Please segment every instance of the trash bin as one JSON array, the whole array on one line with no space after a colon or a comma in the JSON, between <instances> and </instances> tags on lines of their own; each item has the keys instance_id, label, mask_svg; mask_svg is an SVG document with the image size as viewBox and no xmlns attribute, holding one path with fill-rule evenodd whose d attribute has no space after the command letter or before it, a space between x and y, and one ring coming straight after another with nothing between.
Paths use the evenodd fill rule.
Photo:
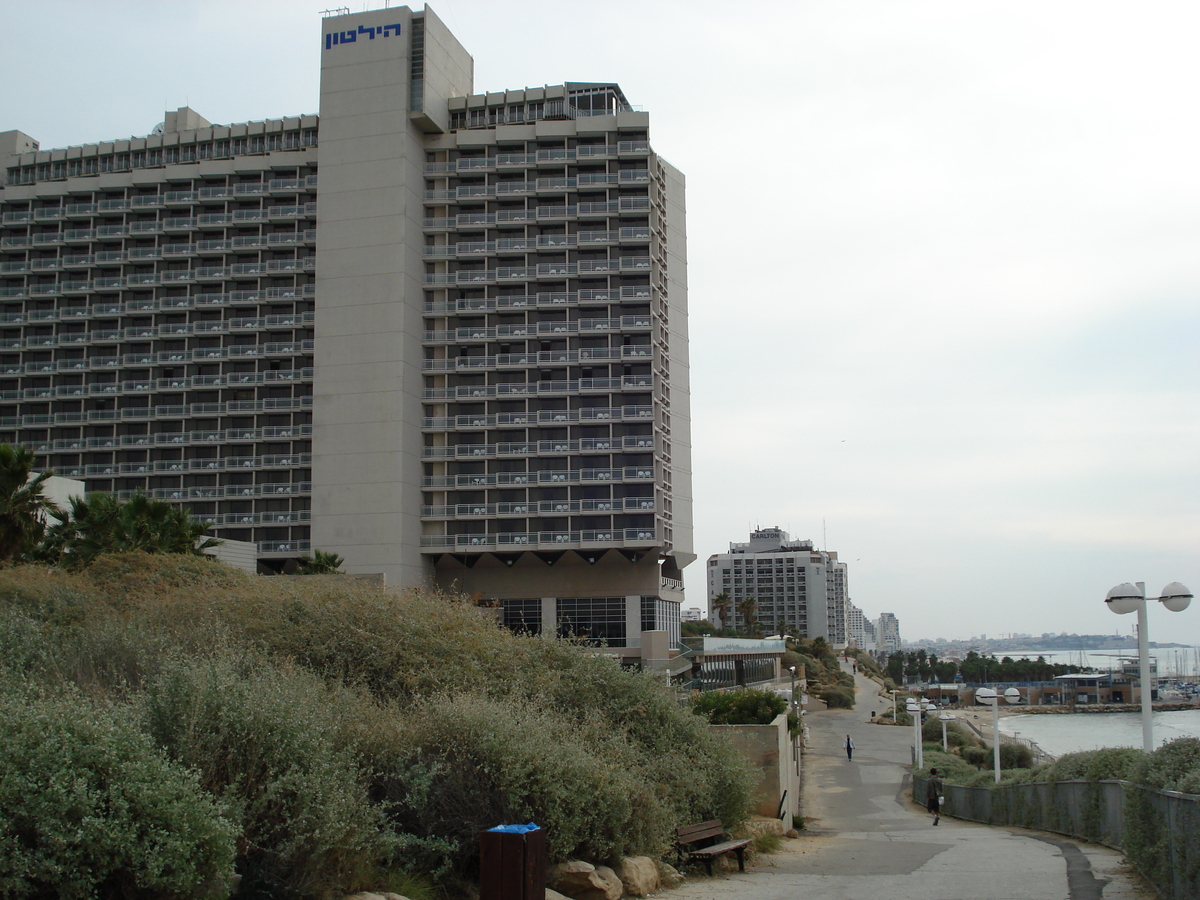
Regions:
<instances>
[{"instance_id":1,"label":"trash bin","mask_svg":"<svg viewBox=\"0 0 1200 900\"><path fill-rule=\"evenodd\" d=\"M545 900L546 861L545 831L532 822L526 825L499 825L480 834L480 900Z\"/></svg>"}]
</instances>

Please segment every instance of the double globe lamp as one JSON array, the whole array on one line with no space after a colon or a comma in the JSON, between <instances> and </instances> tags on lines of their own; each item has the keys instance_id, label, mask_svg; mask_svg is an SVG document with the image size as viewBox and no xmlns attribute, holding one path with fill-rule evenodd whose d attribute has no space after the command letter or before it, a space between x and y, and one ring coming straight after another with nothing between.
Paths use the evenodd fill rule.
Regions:
<instances>
[{"instance_id":1,"label":"double globe lamp","mask_svg":"<svg viewBox=\"0 0 1200 900\"><path fill-rule=\"evenodd\" d=\"M1122 615L1137 611L1138 617L1138 644L1140 689L1144 753L1151 753L1154 749L1152 726L1152 708L1151 704L1153 687L1150 674L1147 626L1147 607L1144 582L1119 584L1109 591L1105 602L1114 613ZM1186 609L1193 598L1191 591L1180 582L1172 582L1165 587L1158 599L1167 610L1180 612Z\"/></svg>"}]
</instances>

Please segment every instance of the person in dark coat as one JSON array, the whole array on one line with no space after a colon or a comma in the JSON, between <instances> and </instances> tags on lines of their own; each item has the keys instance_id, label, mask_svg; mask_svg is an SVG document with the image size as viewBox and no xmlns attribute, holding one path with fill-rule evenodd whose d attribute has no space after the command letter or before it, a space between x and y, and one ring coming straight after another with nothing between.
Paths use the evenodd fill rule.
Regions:
<instances>
[{"instance_id":1,"label":"person in dark coat","mask_svg":"<svg viewBox=\"0 0 1200 900\"><path fill-rule=\"evenodd\" d=\"M936 768L931 768L926 790L926 800L927 810L934 816L933 825L939 825L941 801L944 787L942 779L938 777Z\"/></svg>"}]
</instances>

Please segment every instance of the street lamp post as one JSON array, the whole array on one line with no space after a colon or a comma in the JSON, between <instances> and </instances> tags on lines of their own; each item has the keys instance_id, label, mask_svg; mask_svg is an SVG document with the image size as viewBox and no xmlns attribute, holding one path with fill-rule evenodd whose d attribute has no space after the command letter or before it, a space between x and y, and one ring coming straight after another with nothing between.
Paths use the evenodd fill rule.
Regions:
<instances>
[{"instance_id":1,"label":"street lamp post","mask_svg":"<svg viewBox=\"0 0 1200 900\"><path fill-rule=\"evenodd\" d=\"M912 715L914 723L914 761L916 769L923 768L923 740L921 716L922 710L929 711L936 707L932 702L923 698L909 698L906 704L906 711Z\"/></svg>"},{"instance_id":2,"label":"street lamp post","mask_svg":"<svg viewBox=\"0 0 1200 900\"><path fill-rule=\"evenodd\" d=\"M790 697L793 708L798 707L797 699L795 694L796 686L796 673L797 671L795 666L791 666L789 669L791 676L791 697Z\"/></svg>"},{"instance_id":3,"label":"street lamp post","mask_svg":"<svg viewBox=\"0 0 1200 900\"><path fill-rule=\"evenodd\" d=\"M955 717L944 713L939 716L942 725L943 745L943 750L948 753L947 723L955 719Z\"/></svg>"},{"instance_id":4,"label":"street lamp post","mask_svg":"<svg viewBox=\"0 0 1200 900\"><path fill-rule=\"evenodd\" d=\"M999 714L998 716L999 702L1002 695L1008 703L1017 703L1020 699L1020 692L1015 688L1008 688L1003 695L998 694L993 688L976 688L975 695L975 700L991 706L993 711L993 727L992 731L993 741L994 773L994 779L997 784L1001 779Z\"/></svg>"},{"instance_id":5,"label":"street lamp post","mask_svg":"<svg viewBox=\"0 0 1200 900\"><path fill-rule=\"evenodd\" d=\"M1143 742L1144 752L1150 753L1154 750L1152 716L1152 685L1150 676L1145 587L1143 582L1120 584L1109 591L1105 602L1115 614L1126 614L1136 611L1138 615L1138 643ZM1189 589L1179 582L1172 582L1166 586L1158 599L1169 611L1180 612L1186 609L1194 597Z\"/></svg>"}]
</instances>

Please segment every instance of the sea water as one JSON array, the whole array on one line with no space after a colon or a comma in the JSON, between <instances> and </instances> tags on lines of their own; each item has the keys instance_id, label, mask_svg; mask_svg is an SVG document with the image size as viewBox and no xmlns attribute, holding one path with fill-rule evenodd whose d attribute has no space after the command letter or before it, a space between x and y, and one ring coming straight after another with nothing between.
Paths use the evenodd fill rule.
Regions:
<instances>
[{"instance_id":1,"label":"sea water","mask_svg":"<svg viewBox=\"0 0 1200 900\"><path fill-rule=\"evenodd\" d=\"M1072 752L1112 747L1142 747L1142 722L1140 712L1079 713L1014 715L1002 717L1000 727L1002 732L1031 740L1054 757ZM999 653L997 657L1032 658L1043 655L1047 662L1085 665L1102 672L1117 667L1120 660L1137 659L1137 647L1081 652L1053 651L1042 654L1025 652ZM1154 741L1156 747L1179 737L1200 737L1200 709L1156 712L1152 714ZM1200 651L1194 647L1150 648L1150 655L1157 660L1159 679L1179 678L1185 680L1195 679L1200 668Z\"/></svg>"},{"instance_id":2,"label":"sea water","mask_svg":"<svg viewBox=\"0 0 1200 900\"><path fill-rule=\"evenodd\" d=\"M1140 712L1079 712L1058 714L1052 713L1003 716L1000 721L1000 729L1004 733L1032 740L1046 752L1056 757L1072 752L1113 747L1142 747L1142 721ZM1156 747L1176 738L1187 737L1200 738L1200 709L1153 712L1152 717L1154 742Z\"/></svg>"}]
</instances>

